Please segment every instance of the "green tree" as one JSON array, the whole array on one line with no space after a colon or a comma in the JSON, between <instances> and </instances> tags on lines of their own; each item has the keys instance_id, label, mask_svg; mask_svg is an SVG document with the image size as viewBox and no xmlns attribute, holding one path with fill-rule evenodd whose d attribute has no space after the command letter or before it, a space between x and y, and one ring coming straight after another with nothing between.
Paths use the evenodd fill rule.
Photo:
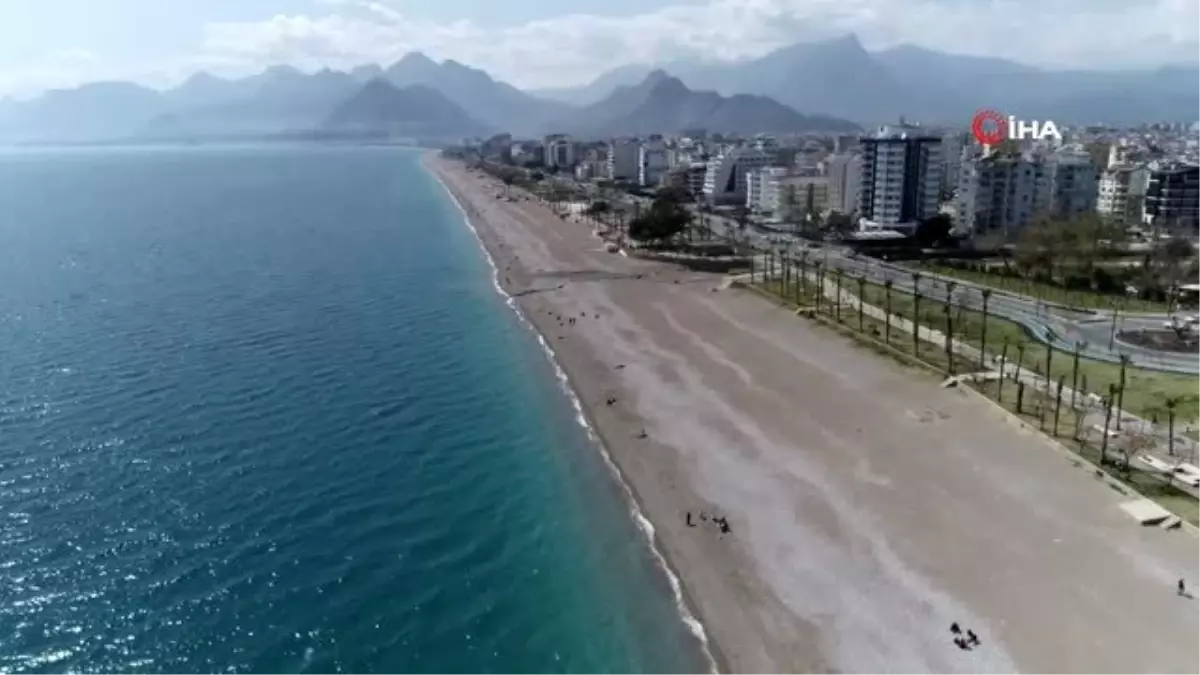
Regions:
<instances>
[{"instance_id":1,"label":"green tree","mask_svg":"<svg viewBox=\"0 0 1200 675\"><path fill-rule=\"evenodd\" d=\"M684 206L670 198L656 198L647 211L634 218L629 224L629 237L637 241L649 241L664 244L685 230L693 217Z\"/></svg>"},{"instance_id":2,"label":"green tree","mask_svg":"<svg viewBox=\"0 0 1200 675\"><path fill-rule=\"evenodd\" d=\"M937 246L949 240L953 222L949 215L939 213L919 223L915 233L915 238L921 246L930 247Z\"/></svg>"}]
</instances>

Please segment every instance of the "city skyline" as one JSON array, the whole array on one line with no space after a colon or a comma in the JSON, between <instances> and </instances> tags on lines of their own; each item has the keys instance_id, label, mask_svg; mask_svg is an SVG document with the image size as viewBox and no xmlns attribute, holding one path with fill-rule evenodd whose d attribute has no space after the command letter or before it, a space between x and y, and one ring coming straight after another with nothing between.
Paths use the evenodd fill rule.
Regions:
<instances>
[{"instance_id":1,"label":"city skyline","mask_svg":"<svg viewBox=\"0 0 1200 675\"><path fill-rule=\"evenodd\" d=\"M1112 69L1147 68L1170 64L1195 65L1200 36L1197 5L1179 0L1161 0L1142 6L1087 2L949 3L915 0L896 3L778 0L685 2L662 0L644 3L573 0L548 8L520 1L502 8L475 0L384 2L361 0L269 0L250 6L230 0L173 2L170 7L149 7L131 0L59 0L13 7L0 33L0 96L31 97L47 89L73 86L89 81L121 79L166 88L201 70L224 76L243 76L282 63L307 71L395 61L411 50L467 63L522 88L580 85L615 66L681 60L735 60L753 58L787 44L854 33L869 50L908 44L949 53L1003 58L1045 68ZM1121 32L1123 49L1114 52L1093 36Z\"/></svg>"}]
</instances>

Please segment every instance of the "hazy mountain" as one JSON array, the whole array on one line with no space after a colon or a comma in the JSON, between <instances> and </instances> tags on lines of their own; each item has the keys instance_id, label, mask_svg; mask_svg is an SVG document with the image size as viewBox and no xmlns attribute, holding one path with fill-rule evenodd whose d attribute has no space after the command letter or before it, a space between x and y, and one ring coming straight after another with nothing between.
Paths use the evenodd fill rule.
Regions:
<instances>
[{"instance_id":1,"label":"hazy mountain","mask_svg":"<svg viewBox=\"0 0 1200 675\"><path fill-rule=\"evenodd\" d=\"M1052 119L1065 124L1101 121L1129 124L1167 119L1195 119L1200 117L1200 69L1188 65L1138 71L1056 71L1037 68L1003 59L947 54L910 45L869 53L852 34L833 40L795 44L754 59L737 63L707 64L692 63L670 70L692 89L711 89L726 95L741 93L766 95L800 110L824 113L869 124L893 120L902 115L923 121L965 125L978 109L987 108L1034 119ZM638 66L624 66L599 77L591 85L617 82L638 70Z\"/></svg>"},{"instance_id":2,"label":"hazy mountain","mask_svg":"<svg viewBox=\"0 0 1200 675\"><path fill-rule=\"evenodd\" d=\"M60 141L111 140L133 136L149 120L162 113L168 106L159 92L126 82L101 82L84 85L74 89L52 90L33 100L19 103L10 102L0 116L0 138L12 141Z\"/></svg>"},{"instance_id":3,"label":"hazy mountain","mask_svg":"<svg viewBox=\"0 0 1200 675\"><path fill-rule=\"evenodd\" d=\"M324 130L382 133L424 137L467 136L489 133L489 128L475 120L461 108L436 89L422 85L414 85L401 89L382 79L374 79L363 86L359 91L336 107L321 126Z\"/></svg>"},{"instance_id":4,"label":"hazy mountain","mask_svg":"<svg viewBox=\"0 0 1200 675\"><path fill-rule=\"evenodd\" d=\"M586 85L574 87L550 88L530 91L534 96L579 106L591 105L607 97L619 87L632 86L642 81L655 69L648 65L635 64L617 67L602 74Z\"/></svg>"},{"instance_id":5,"label":"hazy mountain","mask_svg":"<svg viewBox=\"0 0 1200 675\"><path fill-rule=\"evenodd\" d=\"M383 76L384 72L383 68L377 64L365 64L355 67L350 71L350 75L355 79L364 83Z\"/></svg>"},{"instance_id":6,"label":"hazy mountain","mask_svg":"<svg viewBox=\"0 0 1200 675\"><path fill-rule=\"evenodd\" d=\"M229 83L229 88L210 98L216 103L180 107L157 117L141 130L144 135L157 137L251 135L310 130L319 126L335 107L358 91L363 86L349 74L326 69L310 76L288 67L274 67L259 75ZM172 98L174 92L167 92L167 99Z\"/></svg>"},{"instance_id":7,"label":"hazy mountain","mask_svg":"<svg viewBox=\"0 0 1200 675\"><path fill-rule=\"evenodd\" d=\"M581 110L574 119L576 126L567 127L575 133L586 136L644 135L655 133L677 133L690 128L704 128L712 132L731 133L828 131L854 131L860 129L853 122L827 117L810 117L767 97L744 94L726 97L712 91L691 91L679 79L657 70L650 73L642 83L633 87L620 87L607 98Z\"/></svg>"},{"instance_id":8,"label":"hazy mountain","mask_svg":"<svg viewBox=\"0 0 1200 675\"><path fill-rule=\"evenodd\" d=\"M398 88L419 84L436 89L480 121L491 127L521 134L535 133L542 130L547 121L561 117L570 107L560 102L546 100L532 96L506 83L494 80L486 72L449 60L439 63L418 52L408 54L384 71L383 77Z\"/></svg>"}]
</instances>

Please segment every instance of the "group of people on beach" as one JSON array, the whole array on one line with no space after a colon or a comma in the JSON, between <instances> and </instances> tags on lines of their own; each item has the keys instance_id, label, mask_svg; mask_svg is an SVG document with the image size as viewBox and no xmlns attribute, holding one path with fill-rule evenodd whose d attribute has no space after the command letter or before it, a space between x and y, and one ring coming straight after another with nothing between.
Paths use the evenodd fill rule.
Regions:
<instances>
[{"instance_id":1,"label":"group of people on beach","mask_svg":"<svg viewBox=\"0 0 1200 675\"><path fill-rule=\"evenodd\" d=\"M725 516L720 517L714 516L711 519L713 523L717 525L722 534L731 533L731 528ZM686 513L685 521L688 527L695 527L692 516L692 511ZM699 519L704 522L708 522L710 520L708 515L703 510L699 514Z\"/></svg>"},{"instance_id":2,"label":"group of people on beach","mask_svg":"<svg viewBox=\"0 0 1200 675\"><path fill-rule=\"evenodd\" d=\"M956 646L963 650L968 650L980 645L980 641L976 634L971 629L967 629L964 633L957 622L953 622L950 627L950 631L953 636L953 641Z\"/></svg>"}]
</instances>

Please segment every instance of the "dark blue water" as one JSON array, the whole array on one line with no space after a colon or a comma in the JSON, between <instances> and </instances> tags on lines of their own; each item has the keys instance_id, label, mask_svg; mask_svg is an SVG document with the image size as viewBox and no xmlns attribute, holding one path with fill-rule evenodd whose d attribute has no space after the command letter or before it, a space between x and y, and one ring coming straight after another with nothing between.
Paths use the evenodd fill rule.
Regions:
<instances>
[{"instance_id":1,"label":"dark blue water","mask_svg":"<svg viewBox=\"0 0 1200 675\"><path fill-rule=\"evenodd\" d=\"M487 264L454 207L411 152L394 148L105 149L0 152L0 671L678 671L704 668L670 592L599 453L589 445L536 342L494 292Z\"/></svg>"}]
</instances>

